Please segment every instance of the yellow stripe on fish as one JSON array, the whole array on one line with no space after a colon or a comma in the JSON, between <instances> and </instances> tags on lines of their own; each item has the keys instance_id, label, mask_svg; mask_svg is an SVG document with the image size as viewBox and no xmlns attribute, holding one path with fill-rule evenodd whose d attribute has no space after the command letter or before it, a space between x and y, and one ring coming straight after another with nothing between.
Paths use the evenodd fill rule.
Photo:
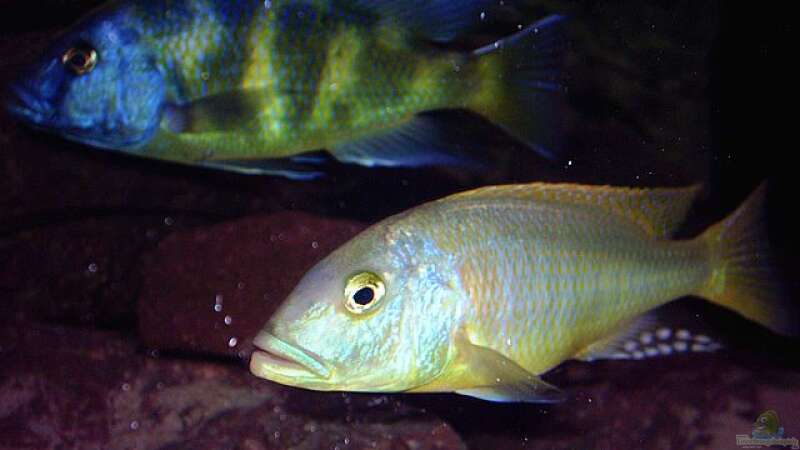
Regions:
<instances>
[{"instance_id":1,"label":"yellow stripe on fish","mask_svg":"<svg viewBox=\"0 0 800 450\"><path fill-rule=\"evenodd\" d=\"M495 401L558 401L564 394L538 377L567 359L640 358L686 351L712 351L720 346L705 336L667 328L648 312L686 294L702 296L781 333L797 334L795 305L787 303L780 285L772 275L762 213L766 187L759 187L738 210L694 239L676 240L671 237L688 211L699 188L665 189L638 189L538 183L489 187L455 195L420 206L377 223L325 258L309 271L256 338L251 370L258 376L289 385L321 390L384 392L455 392Z\"/></svg>"},{"instance_id":2,"label":"yellow stripe on fish","mask_svg":"<svg viewBox=\"0 0 800 450\"><path fill-rule=\"evenodd\" d=\"M469 109L482 115L546 156L553 157L559 150L563 90L559 83L563 16L551 15L481 48L465 52L462 43L498 5L494 0L303 0L154 0L144 2L114 1L93 12L62 37L34 68L12 86L9 110L23 120L78 142L141 156L246 173L271 174L306 180L321 174L291 158L310 151L326 150L339 161L367 166L414 167L435 165L476 166L482 149L467 157L460 144L477 145L474 140L448 128L440 116L422 113L446 109Z\"/></svg>"}]
</instances>

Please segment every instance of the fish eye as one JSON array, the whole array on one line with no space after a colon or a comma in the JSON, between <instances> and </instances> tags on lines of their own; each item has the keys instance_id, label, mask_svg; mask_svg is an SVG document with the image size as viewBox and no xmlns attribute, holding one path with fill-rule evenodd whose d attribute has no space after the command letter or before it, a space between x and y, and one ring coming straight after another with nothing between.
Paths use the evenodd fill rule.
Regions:
<instances>
[{"instance_id":1,"label":"fish eye","mask_svg":"<svg viewBox=\"0 0 800 450\"><path fill-rule=\"evenodd\" d=\"M350 277L347 281L345 288L345 307L351 312L355 314L363 314L376 306L385 294L385 285L383 281L377 274L370 272L360 272Z\"/></svg>"},{"instance_id":2,"label":"fish eye","mask_svg":"<svg viewBox=\"0 0 800 450\"><path fill-rule=\"evenodd\" d=\"M76 45L65 52L62 58L62 63L67 66L77 74L82 75L91 71L96 66L98 57L96 50L95 50L87 45Z\"/></svg>"}]
</instances>

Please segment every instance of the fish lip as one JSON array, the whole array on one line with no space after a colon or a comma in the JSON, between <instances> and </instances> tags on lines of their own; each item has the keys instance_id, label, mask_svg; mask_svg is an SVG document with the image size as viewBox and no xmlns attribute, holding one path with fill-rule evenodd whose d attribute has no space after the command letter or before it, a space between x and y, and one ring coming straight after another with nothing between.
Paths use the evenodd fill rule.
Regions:
<instances>
[{"instance_id":1,"label":"fish lip","mask_svg":"<svg viewBox=\"0 0 800 450\"><path fill-rule=\"evenodd\" d=\"M255 375L280 382L293 380L297 381L301 378L318 380L323 379L328 380L331 376L331 371L319 357L311 352L298 346L290 344L265 331L261 331L254 339L255 350L251 358L250 369Z\"/></svg>"},{"instance_id":2,"label":"fish lip","mask_svg":"<svg viewBox=\"0 0 800 450\"><path fill-rule=\"evenodd\" d=\"M51 120L54 114L54 109L49 106L46 101L38 99L35 95L31 94L21 83L14 83L9 86L3 97L5 109L13 116L28 121L33 125L42 127Z\"/></svg>"}]
</instances>

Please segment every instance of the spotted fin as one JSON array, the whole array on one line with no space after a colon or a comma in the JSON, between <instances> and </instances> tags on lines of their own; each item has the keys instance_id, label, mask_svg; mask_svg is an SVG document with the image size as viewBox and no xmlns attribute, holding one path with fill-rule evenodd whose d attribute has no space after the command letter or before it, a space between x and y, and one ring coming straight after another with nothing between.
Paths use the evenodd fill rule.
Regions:
<instances>
[{"instance_id":1,"label":"spotted fin","mask_svg":"<svg viewBox=\"0 0 800 450\"><path fill-rule=\"evenodd\" d=\"M476 199L518 199L536 202L552 202L563 204L581 205L624 217L638 224L650 235L661 238L669 238L683 222L700 189L700 185L681 188L658 188L652 189L578 185L574 184L529 183L525 184L486 187L446 197L447 201L463 198Z\"/></svg>"},{"instance_id":2,"label":"spotted fin","mask_svg":"<svg viewBox=\"0 0 800 450\"><path fill-rule=\"evenodd\" d=\"M405 124L375 133L359 139L345 142L334 147L331 152L339 161L371 167L379 166L388 167L418 167L439 165L468 167L480 165L477 161L459 152L459 144L450 133L443 129L443 123L432 116L416 116Z\"/></svg>"},{"instance_id":3,"label":"spotted fin","mask_svg":"<svg viewBox=\"0 0 800 450\"><path fill-rule=\"evenodd\" d=\"M690 352L713 352L722 348L722 344L704 334L682 327L665 325L655 313L650 313L635 320L622 332L591 344L576 355L576 359L591 361L602 359L641 359Z\"/></svg>"}]
</instances>

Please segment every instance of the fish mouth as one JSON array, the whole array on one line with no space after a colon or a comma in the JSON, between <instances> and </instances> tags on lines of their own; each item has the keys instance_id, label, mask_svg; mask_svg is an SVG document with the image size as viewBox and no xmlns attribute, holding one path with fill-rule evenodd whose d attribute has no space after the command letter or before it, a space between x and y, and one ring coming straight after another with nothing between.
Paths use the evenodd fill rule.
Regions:
<instances>
[{"instance_id":1,"label":"fish mouth","mask_svg":"<svg viewBox=\"0 0 800 450\"><path fill-rule=\"evenodd\" d=\"M54 111L47 102L39 99L18 84L15 84L10 86L4 96L5 109L13 116L28 122L32 125L42 127L52 119Z\"/></svg>"},{"instance_id":2,"label":"fish mouth","mask_svg":"<svg viewBox=\"0 0 800 450\"><path fill-rule=\"evenodd\" d=\"M288 343L265 331L260 331L253 341L256 348L251 358L250 371L256 376L289 385L298 385L306 382L321 381L329 379L332 371L321 361L319 357L304 349Z\"/></svg>"}]
</instances>

